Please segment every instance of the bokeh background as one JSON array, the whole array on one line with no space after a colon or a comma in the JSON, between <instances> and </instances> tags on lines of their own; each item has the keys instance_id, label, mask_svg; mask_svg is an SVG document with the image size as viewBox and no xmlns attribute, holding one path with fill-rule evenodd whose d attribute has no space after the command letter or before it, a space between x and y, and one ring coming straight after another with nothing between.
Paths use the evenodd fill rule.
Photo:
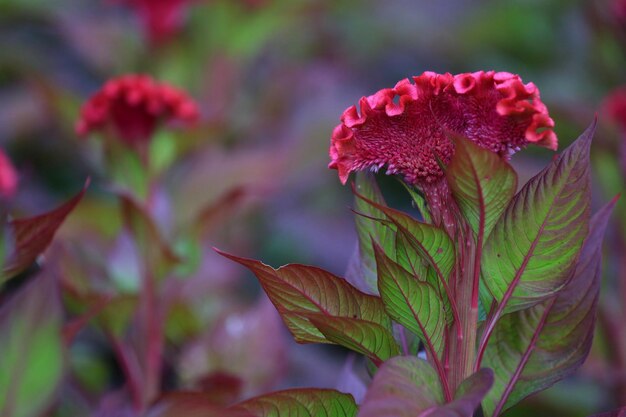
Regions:
<instances>
[{"instance_id":1,"label":"bokeh background","mask_svg":"<svg viewBox=\"0 0 626 417\"><path fill-rule=\"evenodd\" d=\"M626 81L626 14L616 0L437 0L210 0L182 1L173 31L156 36L147 29L141 9L133 1L83 0L0 0L0 143L20 173L19 192L13 204L14 215L31 215L53 207L81 188L87 176L93 180L86 197L64 227L47 257L70 288L111 288L122 298L140 292L128 237L120 232L120 221L101 154L101 138L79 139L73 130L81 104L109 78L128 73L145 73L187 91L200 105L201 121L191 129L163 129L154 139L153 152L161 167L162 197L156 216L163 234L194 261L181 279L167 283L168 303L165 389L192 389L224 387L232 401L273 389L297 386L335 387L351 383L344 352L335 348L294 344L250 273L212 252L214 246L276 266L293 262L317 265L343 276L356 247L350 192L327 167L330 135L343 110L365 96L425 70L456 73L491 69L516 73L537 85L555 123L561 149L572 141L599 115L600 127L594 146L596 165L596 208L621 186L613 170L620 133L604 112L604 97ZM102 330L95 324L80 332L69 350L66 377L48 411L52 416L101 415L124 383L120 366ZM590 359L577 375L524 403L508 416L584 416L620 405L615 386L626 383L610 360L613 347L600 333ZM538 172L553 155L545 149L530 148L512 159L523 181ZM390 203L401 208L409 204L396 180L379 177ZM215 208L209 221L197 226L193 219L209 203ZM610 263L605 269L607 292L615 286L616 266ZM199 241L192 245L181 231L201 227ZM65 315L71 315L75 302L64 292ZM76 258L91 260L90 266L76 266Z\"/></svg>"}]
</instances>

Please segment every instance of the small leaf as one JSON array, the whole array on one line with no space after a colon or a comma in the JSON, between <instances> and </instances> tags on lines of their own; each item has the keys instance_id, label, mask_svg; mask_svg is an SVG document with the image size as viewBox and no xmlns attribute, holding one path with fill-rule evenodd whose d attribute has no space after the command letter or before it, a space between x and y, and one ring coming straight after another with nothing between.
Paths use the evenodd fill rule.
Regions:
<instances>
[{"instance_id":1,"label":"small leaf","mask_svg":"<svg viewBox=\"0 0 626 417\"><path fill-rule=\"evenodd\" d=\"M291 389L260 396L243 402L233 406L229 410L246 411L257 417L356 417L357 407L351 395L328 389Z\"/></svg>"},{"instance_id":2,"label":"small leaf","mask_svg":"<svg viewBox=\"0 0 626 417\"><path fill-rule=\"evenodd\" d=\"M51 242L55 234L66 218L74 209L82 198L89 184L88 179L83 189L74 197L59 207L49 212L29 218L16 219L9 222L9 234L15 242L11 245L13 249L5 263L0 278L0 284L10 278L18 274L28 268L42 252L44 252Z\"/></svg>"},{"instance_id":3,"label":"small leaf","mask_svg":"<svg viewBox=\"0 0 626 417\"><path fill-rule=\"evenodd\" d=\"M377 277L375 255L371 244L372 240L381 246L390 257L395 258L395 231L388 225L373 219L385 219L384 213L364 200L356 197L354 211L360 215L355 216L355 221L359 247L359 261L358 278L352 279L354 285L365 292L377 295ZM357 172L354 186L358 193L379 205L387 206L372 173L364 172ZM362 283L362 286L356 285L356 282Z\"/></svg>"},{"instance_id":4,"label":"small leaf","mask_svg":"<svg viewBox=\"0 0 626 417\"><path fill-rule=\"evenodd\" d=\"M467 220L475 234L481 242L487 237L515 194L517 186L517 176L510 164L497 154L489 150L482 148L465 138L452 135L455 146L455 152L446 170L446 178L454 198L457 202L462 213Z\"/></svg>"},{"instance_id":5,"label":"small leaf","mask_svg":"<svg viewBox=\"0 0 626 417\"><path fill-rule=\"evenodd\" d=\"M386 361L376 373L359 411L358 417L415 417L427 410L433 409L444 402L444 398L437 373L426 361L413 356L399 356Z\"/></svg>"},{"instance_id":6,"label":"small leaf","mask_svg":"<svg viewBox=\"0 0 626 417\"><path fill-rule=\"evenodd\" d=\"M386 310L390 317L407 328L419 337L427 347L431 355L440 356L443 346L444 334L446 320L443 303L437 294L437 290L425 281L420 280L389 258L378 245L374 243L379 277L378 285L380 294Z\"/></svg>"},{"instance_id":7,"label":"small leaf","mask_svg":"<svg viewBox=\"0 0 626 417\"><path fill-rule=\"evenodd\" d=\"M459 386L453 401L440 407L428 415L432 417L469 417L473 416L476 409L480 406L481 402L490 390L494 382L494 374L492 370L487 368L483 368L463 381Z\"/></svg>"},{"instance_id":8,"label":"small leaf","mask_svg":"<svg viewBox=\"0 0 626 417\"><path fill-rule=\"evenodd\" d=\"M589 235L586 239L570 280L554 299L530 308L503 316L498 322L489 342L485 356L485 365L495 370L497 383L484 402L487 415L494 416L514 405L525 397L548 387L574 372L585 360L590 350L594 331L596 310L600 286L601 270L601 254L603 235L616 200L614 200L593 216Z\"/></svg>"},{"instance_id":9,"label":"small leaf","mask_svg":"<svg viewBox=\"0 0 626 417\"><path fill-rule=\"evenodd\" d=\"M400 355L399 348L391 332L379 324L368 321L353 318L337 317L330 317L322 315L308 315L307 317L320 332L324 335L327 340L367 356L378 366L384 361L394 356Z\"/></svg>"},{"instance_id":10,"label":"small leaf","mask_svg":"<svg viewBox=\"0 0 626 417\"><path fill-rule=\"evenodd\" d=\"M409 246L414 250L436 271L437 282L432 284L445 287L448 295L447 282L455 262L455 257L454 246L448 235L444 230L428 224L419 222L405 213L378 204L355 192L355 194L366 202L384 213L387 218L397 229L397 234L402 234Z\"/></svg>"},{"instance_id":11,"label":"small leaf","mask_svg":"<svg viewBox=\"0 0 626 417\"><path fill-rule=\"evenodd\" d=\"M281 315L285 323L297 342L302 343L328 343L328 340L306 316L312 314L322 314L329 317L341 317L365 320L378 324L387 329L391 328L390 318L386 315L381 299L375 296L366 294L353 287L343 279L319 268L297 264L291 264L275 269L258 261L239 257L222 252L216 249L218 253L248 268L256 275L268 296Z\"/></svg>"},{"instance_id":12,"label":"small leaf","mask_svg":"<svg viewBox=\"0 0 626 417\"><path fill-rule=\"evenodd\" d=\"M181 259L176 254L163 237L157 225L149 212L145 207L129 194L123 193L119 194L121 204L123 217L126 224L131 232L138 247L141 250L143 259L149 260L148 264L154 269L151 272L157 277L161 277L173 267L181 263Z\"/></svg>"},{"instance_id":13,"label":"small leaf","mask_svg":"<svg viewBox=\"0 0 626 417\"><path fill-rule=\"evenodd\" d=\"M589 149L595 127L595 123L544 170L528 182L515 197L495 226L484 248L482 267L482 279L489 291L497 301L505 306L504 312L510 312L534 305L556 294L565 284L570 276L588 230L590 199L590 172Z\"/></svg>"},{"instance_id":14,"label":"small leaf","mask_svg":"<svg viewBox=\"0 0 626 417\"><path fill-rule=\"evenodd\" d=\"M2 336L0 364L0 414L4 417L36 417L45 411L52 401L63 376L64 359L63 344L61 329L62 323L62 313L57 289L51 276L40 275L5 305L0 311L0 332Z\"/></svg>"}]
</instances>

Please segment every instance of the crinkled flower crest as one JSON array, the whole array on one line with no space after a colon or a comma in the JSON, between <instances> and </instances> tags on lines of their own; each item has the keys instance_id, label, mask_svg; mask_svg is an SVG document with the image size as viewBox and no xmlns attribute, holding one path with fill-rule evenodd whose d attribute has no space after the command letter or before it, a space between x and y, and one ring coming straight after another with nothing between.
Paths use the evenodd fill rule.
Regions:
<instances>
[{"instance_id":1,"label":"crinkled flower crest","mask_svg":"<svg viewBox=\"0 0 626 417\"><path fill-rule=\"evenodd\" d=\"M446 135L447 131L463 135L482 147L507 157L531 142L556 151L558 139L552 129L554 123L541 99L538 88L532 83L524 84L518 75L505 72L481 72L456 74L427 72L413 78L414 84L407 79L398 82L394 88L383 89L368 97L363 97L359 102L360 111L353 105L343 113L340 124L334 129L331 140L329 168L337 169L341 180L345 184L351 172L366 169L378 170L386 166L387 174L401 174L409 185L432 183L443 176L438 160L448 164L455 148Z\"/></svg>"},{"instance_id":2,"label":"crinkled flower crest","mask_svg":"<svg viewBox=\"0 0 626 417\"><path fill-rule=\"evenodd\" d=\"M198 109L196 103L185 93L169 85L156 82L148 75L126 75L109 81L83 105L80 117L76 125L76 133L83 137L91 132L111 127L121 139L130 144L148 141L161 121L167 122L178 121L189 123L195 121L198 117Z\"/></svg>"},{"instance_id":3,"label":"crinkled flower crest","mask_svg":"<svg viewBox=\"0 0 626 417\"><path fill-rule=\"evenodd\" d=\"M17 189L18 178L15 170L9 159L4 152L0 149L0 197L4 198L8 198L12 197L15 193Z\"/></svg>"}]
</instances>

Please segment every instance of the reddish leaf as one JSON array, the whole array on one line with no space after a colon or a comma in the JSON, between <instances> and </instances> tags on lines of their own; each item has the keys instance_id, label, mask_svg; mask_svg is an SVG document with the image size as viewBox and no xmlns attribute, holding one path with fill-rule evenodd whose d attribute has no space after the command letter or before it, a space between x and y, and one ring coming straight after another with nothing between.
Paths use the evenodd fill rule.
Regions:
<instances>
[{"instance_id":1,"label":"reddish leaf","mask_svg":"<svg viewBox=\"0 0 626 417\"><path fill-rule=\"evenodd\" d=\"M590 350L593 337L601 274L601 251L604 232L616 200L614 200L593 216L589 235L586 239L570 280L554 299L528 309L506 315L499 320L485 353L485 365L495 370L497 383L485 400L485 410L488 416L496 416L529 395L544 389L572 373L584 362Z\"/></svg>"},{"instance_id":2,"label":"reddish leaf","mask_svg":"<svg viewBox=\"0 0 626 417\"><path fill-rule=\"evenodd\" d=\"M87 180L83 189L74 197L59 207L49 212L34 217L12 220L9 224L9 233L14 238L13 251L9 256L4 266L0 279L1 283L23 271L31 265L36 259L48 246L51 242L55 234L66 218L71 213L82 198L89 184L89 180Z\"/></svg>"},{"instance_id":3,"label":"reddish leaf","mask_svg":"<svg viewBox=\"0 0 626 417\"><path fill-rule=\"evenodd\" d=\"M390 319L386 314L380 298L363 293L352 286L343 279L319 268L297 264L290 264L277 269L268 266L258 261L239 257L222 252L216 249L218 253L249 268L256 275L268 296L278 310L287 326L297 342L302 343L329 343L329 341L306 316L312 314L320 314L331 317L360 319L378 324L387 329L391 327Z\"/></svg>"},{"instance_id":4,"label":"reddish leaf","mask_svg":"<svg viewBox=\"0 0 626 417\"><path fill-rule=\"evenodd\" d=\"M248 400L230 408L229 410L246 411L257 417L352 417L356 416L357 407L351 395L328 389L291 389L264 395Z\"/></svg>"}]
</instances>

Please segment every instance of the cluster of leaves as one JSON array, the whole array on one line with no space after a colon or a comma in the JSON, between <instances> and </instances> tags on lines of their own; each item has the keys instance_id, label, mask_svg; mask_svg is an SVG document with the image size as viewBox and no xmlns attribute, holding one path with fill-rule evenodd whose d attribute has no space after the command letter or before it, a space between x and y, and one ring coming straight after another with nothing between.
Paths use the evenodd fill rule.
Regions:
<instances>
[{"instance_id":1,"label":"cluster of leaves","mask_svg":"<svg viewBox=\"0 0 626 417\"><path fill-rule=\"evenodd\" d=\"M371 175L358 174L355 186L357 221L360 246L359 264L352 283L316 267L294 264L275 269L257 261L221 253L253 271L298 343L334 343L366 356L377 370L358 412L359 416L413 416L425 413L435 416L471 416L481 403L485 416L497 416L527 396L544 389L574 372L584 361L591 347L599 292L602 238L615 200L590 217L590 173L589 152L594 126L517 192L517 174L504 159L461 138L455 138L456 152L445 173L453 201L458 205L457 229L469 233L452 236L443 228L429 222L429 210L418 193L410 191L422 214L423 222L387 206ZM288 415L292 402L274 393L266 399L272 406L272 415ZM311 409L325 403L317 397L341 394L308 389L308 415L316 415ZM462 357L454 356L459 331L472 342ZM353 404L349 409L327 409L327 415L341 416L357 415ZM455 384L454 372L460 373L465 380ZM471 317L475 316L475 327L471 327ZM425 358L417 352L424 350Z\"/></svg>"}]
</instances>

